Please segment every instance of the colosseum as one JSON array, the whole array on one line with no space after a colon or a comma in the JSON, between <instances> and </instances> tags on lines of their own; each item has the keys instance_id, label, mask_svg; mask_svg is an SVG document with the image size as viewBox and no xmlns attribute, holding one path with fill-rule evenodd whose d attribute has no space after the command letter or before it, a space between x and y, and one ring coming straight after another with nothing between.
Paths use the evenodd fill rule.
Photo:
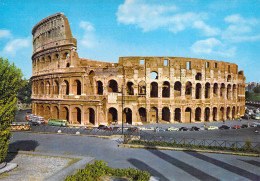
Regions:
<instances>
[{"instance_id":1,"label":"colosseum","mask_svg":"<svg viewBox=\"0 0 260 181\"><path fill-rule=\"evenodd\" d=\"M174 57L119 57L118 63L104 62L79 57L77 51L77 40L73 38L68 20L63 13L58 13L47 17L35 25L32 30L33 40L33 49L32 62L33 66L32 85L32 113L41 116L46 120L53 118L63 119L67 120L69 124L76 125L97 126L101 124L108 125L112 123L138 125L146 123L181 123L208 122L237 119L243 115L245 111L245 77L243 71L238 71L238 66L232 63L210 60L190 58Z\"/></svg>"}]
</instances>

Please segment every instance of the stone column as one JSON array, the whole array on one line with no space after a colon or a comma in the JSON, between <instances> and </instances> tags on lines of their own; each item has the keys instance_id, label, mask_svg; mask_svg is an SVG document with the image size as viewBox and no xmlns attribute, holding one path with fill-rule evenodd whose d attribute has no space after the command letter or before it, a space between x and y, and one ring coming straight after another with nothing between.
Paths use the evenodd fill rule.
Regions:
<instances>
[{"instance_id":1,"label":"stone column","mask_svg":"<svg viewBox=\"0 0 260 181\"><path fill-rule=\"evenodd\" d=\"M162 108L161 107L159 108L158 106L158 122L159 124L162 120Z\"/></svg>"},{"instance_id":2,"label":"stone column","mask_svg":"<svg viewBox=\"0 0 260 181\"><path fill-rule=\"evenodd\" d=\"M174 118L175 114L174 113L174 109L172 105L170 105L170 123L174 123Z\"/></svg>"},{"instance_id":3,"label":"stone column","mask_svg":"<svg viewBox=\"0 0 260 181\"><path fill-rule=\"evenodd\" d=\"M205 107L201 108L201 122L205 122L205 108L203 108Z\"/></svg>"},{"instance_id":4,"label":"stone column","mask_svg":"<svg viewBox=\"0 0 260 181\"><path fill-rule=\"evenodd\" d=\"M85 75L81 76L82 84L81 83L82 87L82 94L80 95L86 95L85 88L85 76L83 76Z\"/></svg>"}]
</instances>

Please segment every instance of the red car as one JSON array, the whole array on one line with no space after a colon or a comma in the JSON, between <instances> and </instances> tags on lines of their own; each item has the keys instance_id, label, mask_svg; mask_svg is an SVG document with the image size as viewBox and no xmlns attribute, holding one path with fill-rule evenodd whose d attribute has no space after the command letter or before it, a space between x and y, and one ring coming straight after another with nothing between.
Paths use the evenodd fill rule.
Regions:
<instances>
[{"instance_id":1,"label":"red car","mask_svg":"<svg viewBox=\"0 0 260 181\"><path fill-rule=\"evenodd\" d=\"M242 128L238 125L235 125L231 128L235 129L239 129Z\"/></svg>"}]
</instances>

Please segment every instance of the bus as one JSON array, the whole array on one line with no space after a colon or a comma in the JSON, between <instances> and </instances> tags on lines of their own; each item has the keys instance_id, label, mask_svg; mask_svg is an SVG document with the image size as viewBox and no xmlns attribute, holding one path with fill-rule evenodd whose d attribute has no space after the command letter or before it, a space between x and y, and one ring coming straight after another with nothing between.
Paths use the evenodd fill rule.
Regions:
<instances>
[{"instance_id":1,"label":"bus","mask_svg":"<svg viewBox=\"0 0 260 181\"><path fill-rule=\"evenodd\" d=\"M255 119L260 119L260 114L256 114L255 117Z\"/></svg>"},{"instance_id":2,"label":"bus","mask_svg":"<svg viewBox=\"0 0 260 181\"><path fill-rule=\"evenodd\" d=\"M48 125L59 126L67 126L67 120L55 119L49 119L48 121Z\"/></svg>"}]
</instances>

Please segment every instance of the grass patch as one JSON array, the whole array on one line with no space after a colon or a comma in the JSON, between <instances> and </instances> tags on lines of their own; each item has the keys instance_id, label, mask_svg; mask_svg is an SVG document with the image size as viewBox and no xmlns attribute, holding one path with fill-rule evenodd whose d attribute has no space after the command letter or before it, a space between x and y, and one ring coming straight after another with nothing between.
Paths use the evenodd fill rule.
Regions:
<instances>
[{"instance_id":1,"label":"grass patch","mask_svg":"<svg viewBox=\"0 0 260 181\"><path fill-rule=\"evenodd\" d=\"M252 101L260 101L260 93L250 93L247 98L247 100Z\"/></svg>"},{"instance_id":2,"label":"grass patch","mask_svg":"<svg viewBox=\"0 0 260 181\"><path fill-rule=\"evenodd\" d=\"M67 177L65 181L97 181L101 178L99 177L106 176L121 177L130 178L137 181L149 181L150 177L150 174L147 172L132 168L122 169L115 169L108 166L106 165L108 164L102 161L95 161L94 164L89 164L83 169L79 169L76 174L72 175Z\"/></svg>"}]
</instances>

